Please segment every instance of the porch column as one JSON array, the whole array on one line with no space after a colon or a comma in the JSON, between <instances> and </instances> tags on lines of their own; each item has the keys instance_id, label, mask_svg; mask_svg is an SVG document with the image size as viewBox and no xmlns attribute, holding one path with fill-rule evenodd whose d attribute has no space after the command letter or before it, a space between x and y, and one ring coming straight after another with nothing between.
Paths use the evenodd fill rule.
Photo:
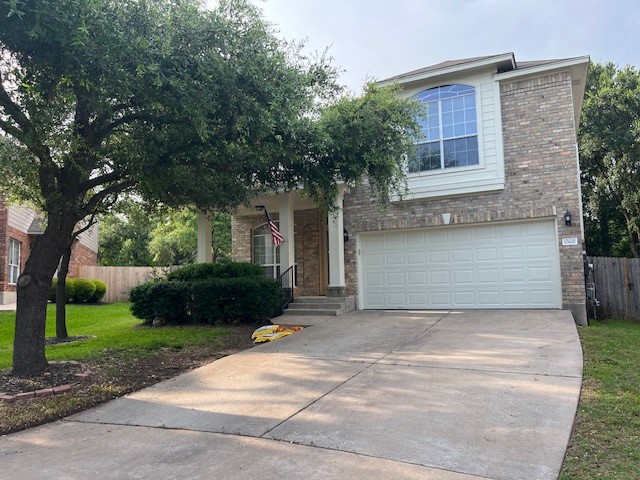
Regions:
<instances>
[{"instance_id":1,"label":"porch column","mask_svg":"<svg viewBox=\"0 0 640 480\"><path fill-rule=\"evenodd\" d=\"M212 223L210 218L203 212L198 212L197 223L197 263L212 263L213 259L212 252Z\"/></svg>"},{"instance_id":2,"label":"porch column","mask_svg":"<svg viewBox=\"0 0 640 480\"><path fill-rule=\"evenodd\" d=\"M280 232L284 238L284 242L280 244L280 269L281 275L291 267L295 265L295 252L294 229L294 216L293 201L290 193L279 195L279 228Z\"/></svg>"},{"instance_id":3,"label":"porch column","mask_svg":"<svg viewBox=\"0 0 640 480\"><path fill-rule=\"evenodd\" d=\"M342 297L346 296L345 268L344 261L344 241L343 206L344 188L340 188L339 192L334 202L334 206L337 207L335 212L329 213L328 218L328 242L329 264L329 284L327 290L327 297Z\"/></svg>"}]
</instances>

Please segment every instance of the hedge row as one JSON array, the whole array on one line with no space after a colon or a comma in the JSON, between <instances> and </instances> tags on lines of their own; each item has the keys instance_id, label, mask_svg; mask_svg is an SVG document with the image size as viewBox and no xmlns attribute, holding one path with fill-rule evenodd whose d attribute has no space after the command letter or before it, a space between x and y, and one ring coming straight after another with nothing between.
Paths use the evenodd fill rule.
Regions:
<instances>
[{"instance_id":1,"label":"hedge row","mask_svg":"<svg viewBox=\"0 0 640 480\"><path fill-rule=\"evenodd\" d=\"M107 292L107 286L103 281L95 279L75 278L65 278L65 285L66 303L72 302L81 303L99 303ZM56 292L58 280L54 277L50 289L49 299L52 303L56 301Z\"/></svg>"},{"instance_id":2,"label":"hedge row","mask_svg":"<svg viewBox=\"0 0 640 480\"><path fill-rule=\"evenodd\" d=\"M185 281L169 280L155 280L135 287L130 291L131 310L133 315L148 323L158 319L171 324L198 323L251 323L261 320L266 320L280 314L282 291L280 284L276 281L263 277L262 272L260 277L252 276L229 278L210 278L202 280Z\"/></svg>"},{"instance_id":3,"label":"hedge row","mask_svg":"<svg viewBox=\"0 0 640 480\"><path fill-rule=\"evenodd\" d=\"M264 272L262 266L256 264L244 262L232 262L221 264L193 264L182 267L168 274L166 278L171 281L186 281L201 280L213 278L228 278L251 277L264 277Z\"/></svg>"}]
</instances>

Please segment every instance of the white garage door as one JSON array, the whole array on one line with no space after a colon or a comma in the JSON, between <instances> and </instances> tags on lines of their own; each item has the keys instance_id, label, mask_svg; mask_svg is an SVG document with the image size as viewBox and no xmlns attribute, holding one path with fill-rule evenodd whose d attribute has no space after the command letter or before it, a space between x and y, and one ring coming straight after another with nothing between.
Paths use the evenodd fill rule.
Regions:
<instances>
[{"instance_id":1,"label":"white garage door","mask_svg":"<svg viewBox=\"0 0 640 480\"><path fill-rule=\"evenodd\" d=\"M360 257L359 261L362 307L366 309L515 308L561 308L560 272L555 220L531 222L495 224L469 227L451 227L381 232L359 235Z\"/></svg>"}]
</instances>

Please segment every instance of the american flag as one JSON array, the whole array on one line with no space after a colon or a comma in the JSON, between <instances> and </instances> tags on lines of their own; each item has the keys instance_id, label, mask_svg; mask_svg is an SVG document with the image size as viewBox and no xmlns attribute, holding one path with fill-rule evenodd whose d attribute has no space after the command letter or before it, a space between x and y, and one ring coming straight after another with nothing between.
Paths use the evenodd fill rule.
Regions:
<instances>
[{"instance_id":1,"label":"american flag","mask_svg":"<svg viewBox=\"0 0 640 480\"><path fill-rule=\"evenodd\" d=\"M278 247L283 241L284 243L284 238L276 225L272 220L266 208L264 208L265 215L270 231L272 238L273 246Z\"/></svg>"}]
</instances>

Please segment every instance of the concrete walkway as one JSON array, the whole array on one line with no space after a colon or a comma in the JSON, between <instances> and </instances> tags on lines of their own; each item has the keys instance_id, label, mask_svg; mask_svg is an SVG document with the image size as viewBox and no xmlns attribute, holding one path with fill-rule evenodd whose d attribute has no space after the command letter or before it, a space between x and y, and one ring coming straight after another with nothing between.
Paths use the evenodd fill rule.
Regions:
<instances>
[{"instance_id":1,"label":"concrete walkway","mask_svg":"<svg viewBox=\"0 0 640 480\"><path fill-rule=\"evenodd\" d=\"M289 337L224 358L186 374L58 422L0 438L0 478L129 479L419 479L423 480L520 479L556 479L561 467L579 397L582 367L581 349L573 319L567 311L537 311L427 312L356 312L321 322Z\"/></svg>"},{"instance_id":2,"label":"concrete walkway","mask_svg":"<svg viewBox=\"0 0 640 480\"><path fill-rule=\"evenodd\" d=\"M0 304L0 311L15 311L17 307L17 304L15 303L11 303L9 304Z\"/></svg>"}]
</instances>

